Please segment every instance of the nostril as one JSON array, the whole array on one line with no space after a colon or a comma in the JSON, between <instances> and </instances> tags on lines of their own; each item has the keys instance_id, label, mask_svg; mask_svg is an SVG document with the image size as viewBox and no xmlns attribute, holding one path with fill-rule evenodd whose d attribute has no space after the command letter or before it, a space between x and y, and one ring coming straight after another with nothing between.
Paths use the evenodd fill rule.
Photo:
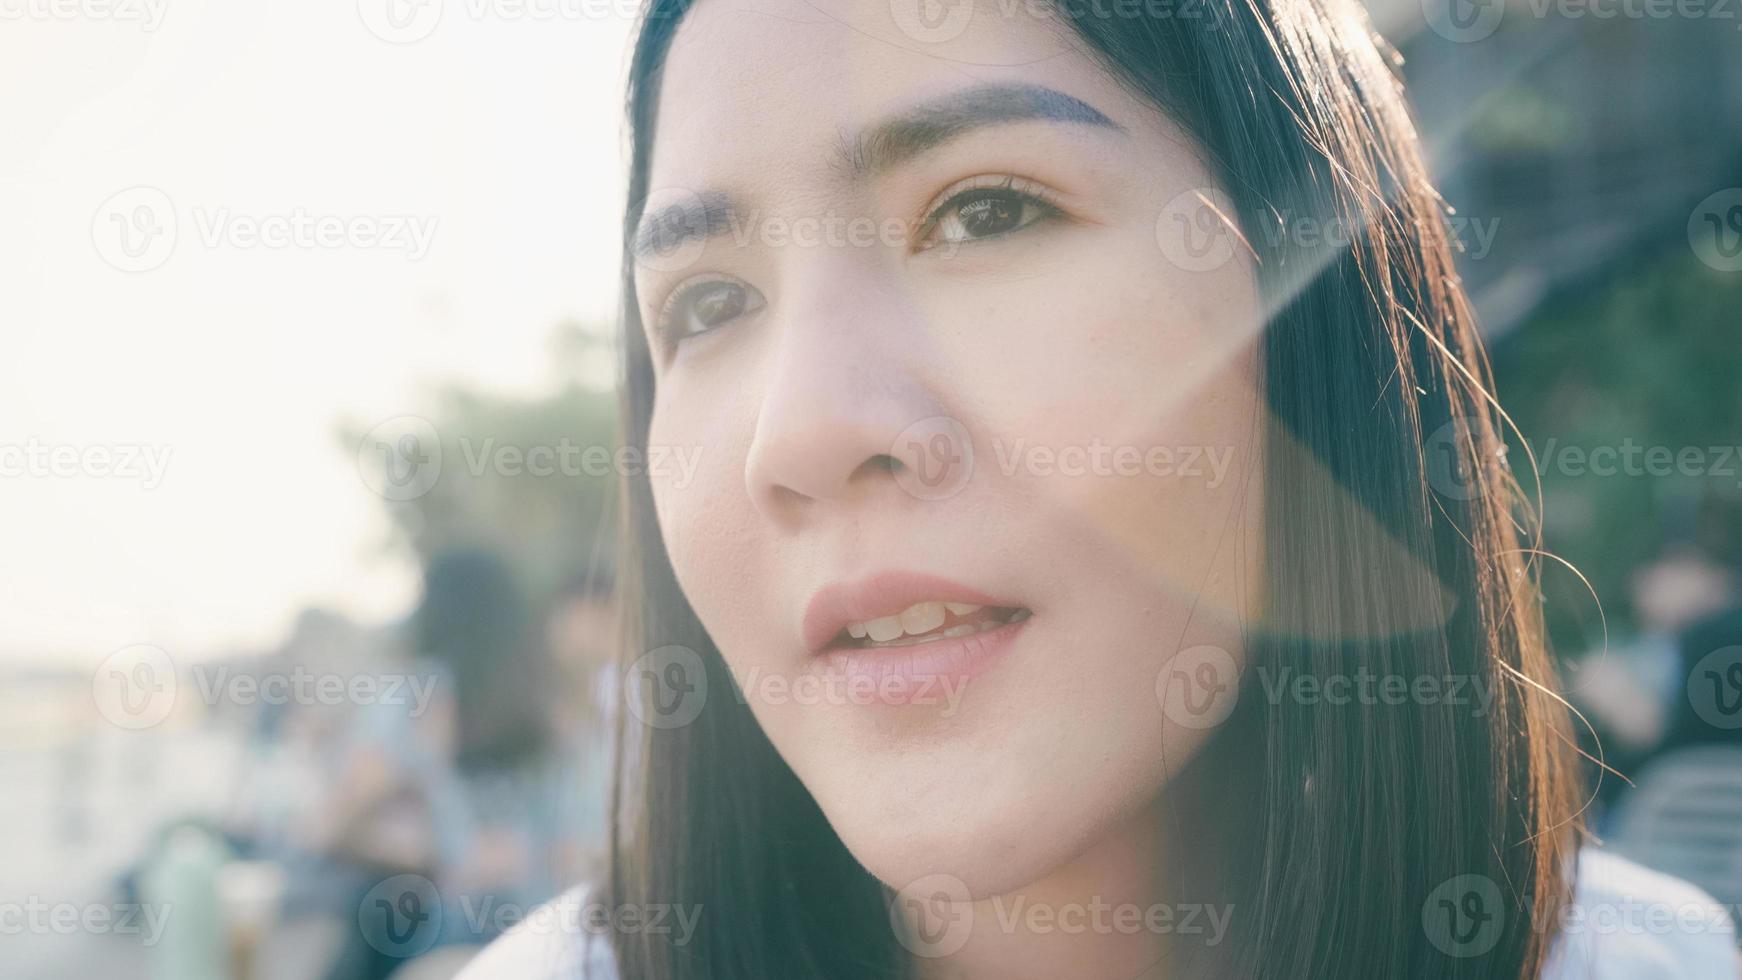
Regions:
<instances>
[{"instance_id":1,"label":"nostril","mask_svg":"<svg viewBox=\"0 0 1742 980\"><path fill-rule=\"evenodd\" d=\"M893 474L897 474L906 468L904 463L893 455L885 454L879 454L866 460L861 466L861 470L867 472L879 472Z\"/></svg>"}]
</instances>

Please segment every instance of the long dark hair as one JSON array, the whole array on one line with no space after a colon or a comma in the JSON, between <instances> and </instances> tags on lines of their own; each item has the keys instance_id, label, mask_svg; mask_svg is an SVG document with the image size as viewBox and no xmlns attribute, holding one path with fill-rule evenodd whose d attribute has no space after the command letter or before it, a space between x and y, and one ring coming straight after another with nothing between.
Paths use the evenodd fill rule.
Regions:
<instances>
[{"instance_id":1,"label":"long dark hair","mask_svg":"<svg viewBox=\"0 0 1742 980\"><path fill-rule=\"evenodd\" d=\"M1352 705L1332 712L1296 699L1245 698L1205 752L1236 744L1246 756L1248 814L1226 876L1237 895L1245 977L1536 977L1567 894L1580 832L1569 723L1542 637L1530 513L1505 463L1485 357L1455 271L1443 206L1428 178L1398 82L1353 0L1204 0L1201 18L1142 4L1106 17L1064 0L1055 9L1108 72L1187 130L1233 202L1233 219L1256 256L1266 315L1260 342L1265 404L1265 618L1248 639L1251 665L1287 665L1296 673L1464 677L1495 692L1487 713L1437 706ZM628 725L621 734L610 890L613 903L701 906L700 929L683 949L643 934L613 937L623 975L637 980L901 977L909 967L889 924L884 887L857 864L738 698L714 697L693 724L670 730ZM623 412L626 444L645 447L656 382L635 303L629 247L645 196L662 63L689 0L656 0L647 7L632 62L628 108L633 154L625 228ZM710 690L730 690L731 676L673 577L644 476L627 479L623 578L629 655L678 644L701 653ZM1448 952L1422 916L1437 888L1468 874L1495 884L1503 897L1493 944ZM1353 231L1350 242L1312 247L1274 230L1299 217Z\"/></svg>"}]
</instances>

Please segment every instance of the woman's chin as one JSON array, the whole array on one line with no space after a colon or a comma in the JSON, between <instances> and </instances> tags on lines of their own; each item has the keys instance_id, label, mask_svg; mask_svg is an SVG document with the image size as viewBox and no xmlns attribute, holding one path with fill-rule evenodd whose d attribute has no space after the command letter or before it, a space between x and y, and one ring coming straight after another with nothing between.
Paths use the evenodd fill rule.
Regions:
<instances>
[{"instance_id":1,"label":"woman's chin","mask_svg":"<svg viewBox=\"0 0 1742 980\"><path fill-rule=\"evenodd\" d=\"M958 899L982 899L1012 893L1043 877L1070 857L1068 849L1060 848L1060 838L1037 836L1026 830L1019 834L1009 834L1009 828L973 828L966 832L956 827L921 828L918 833L862 833L842 836L849 850L872 875L897 894L920 889L930 894L943 893Z\"/></svg>"}]
</instances>

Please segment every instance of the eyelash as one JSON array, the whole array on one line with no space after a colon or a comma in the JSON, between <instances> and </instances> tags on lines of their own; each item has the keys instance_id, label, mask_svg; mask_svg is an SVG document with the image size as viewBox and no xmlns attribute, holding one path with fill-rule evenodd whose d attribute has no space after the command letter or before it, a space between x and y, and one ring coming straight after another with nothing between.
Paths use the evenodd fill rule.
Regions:
<instances>
[{"instance_id":1,"label":"eyelash","mask_svg":"<svg viewBox=\"0 0 1742 980\"><path fill-rule=\"evenodd\" d=\"M1040 216L1011 230L968 241L989 241L999 239L1029 227L1061 216L1063 212L1051 191L1029 180L1011 175L985 175L961 181L942 192L934 201L919 229L920 252L933 247L937 244L924 244L944 218L964 203L977 197L985 197L987 191L1002 191L1023 206L1034 206L1041 211Z\"/></svg>"},{"instance_id":2,"label":"eyelash","mask_svg":"<svg viewBox=\"0 0 1742 980\"><path fill-rule=\"evenodd\" d=\"M1020 207L1038 209L1039 215L1011 229L973 239L956 240L950 243L957 246L1001 239L1032 226L1056 219L1064 214L1052 192L1031 181L1011 175L984 175L958 181L934 198L917 230L915 252L925 252L946 243L928 241L952 212L974 199L994 196L986 192L1001 192ZM742 286L754 292L754 288L721 274L706 274L681 283L670 292L662 302L655 318L655 330L667 351L674 351L683 340L711 332L722 324L689 334L681 333L674 319L685 301L709 287L725 284ZM746 313L761 308L759 301Z\"/></svg>"}]
</instances>

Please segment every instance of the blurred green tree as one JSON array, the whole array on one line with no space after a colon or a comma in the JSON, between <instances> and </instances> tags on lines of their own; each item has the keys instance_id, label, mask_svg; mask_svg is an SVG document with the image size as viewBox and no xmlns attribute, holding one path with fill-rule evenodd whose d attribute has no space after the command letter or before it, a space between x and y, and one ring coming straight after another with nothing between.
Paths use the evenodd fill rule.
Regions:
<instances>
[{"instance_id":1,"label":"blurred green tree","mask_svg":"<svg viewBox=\"0 0 1742 980\"><path fill-rule=\"evenodd\" d=\"M484 545L510 560L530 595L543 601L594 568L612 564L617 474L614 455L618 445L615 396L609 384L609 345L600 331L581 323L563 323L553 333L550 347L553 381L547 393L513 398L451 383L436 389L425 415L440 442L440 475L426 492L405 501L384 500L393 521L394 535L388 546L409 549L424 566L433 555L453 547ZM348 422L339 428L346 450L355 451L369 426Z\"/></svg>"},{"instance_id":2,"label":"blurred green tree","mask_svg":"<svg viewBox=\"0 0 1742 980\"><path fill-rule=\"evenodd\" d=\"M1742 429L1742 275L1717 272L1696 261L1682 240L1629 259L1585 288L1568 290L1494 344L1492 354L1498 395L1529 443L1541 481L1545 548L1577 567L1592 583L1612 630L1628 630L1636 621L1628 585L1632 572L1674 543L1695 544L1711 558L1735 566L1742 555ZM1550 562L1544 566L1550 631L1558 649L1570 655L1602 642L1596 608L1582 583ZM1510 432L1508 456L1527 494L1536 491L1530 457ZM1613 473L1595 472L1589 454L1602 446L1633 454L1634 465L1621 464ZM1644 454L1660 446L1676 459L1667 475Z\"/></svg>"}]
</instances>

